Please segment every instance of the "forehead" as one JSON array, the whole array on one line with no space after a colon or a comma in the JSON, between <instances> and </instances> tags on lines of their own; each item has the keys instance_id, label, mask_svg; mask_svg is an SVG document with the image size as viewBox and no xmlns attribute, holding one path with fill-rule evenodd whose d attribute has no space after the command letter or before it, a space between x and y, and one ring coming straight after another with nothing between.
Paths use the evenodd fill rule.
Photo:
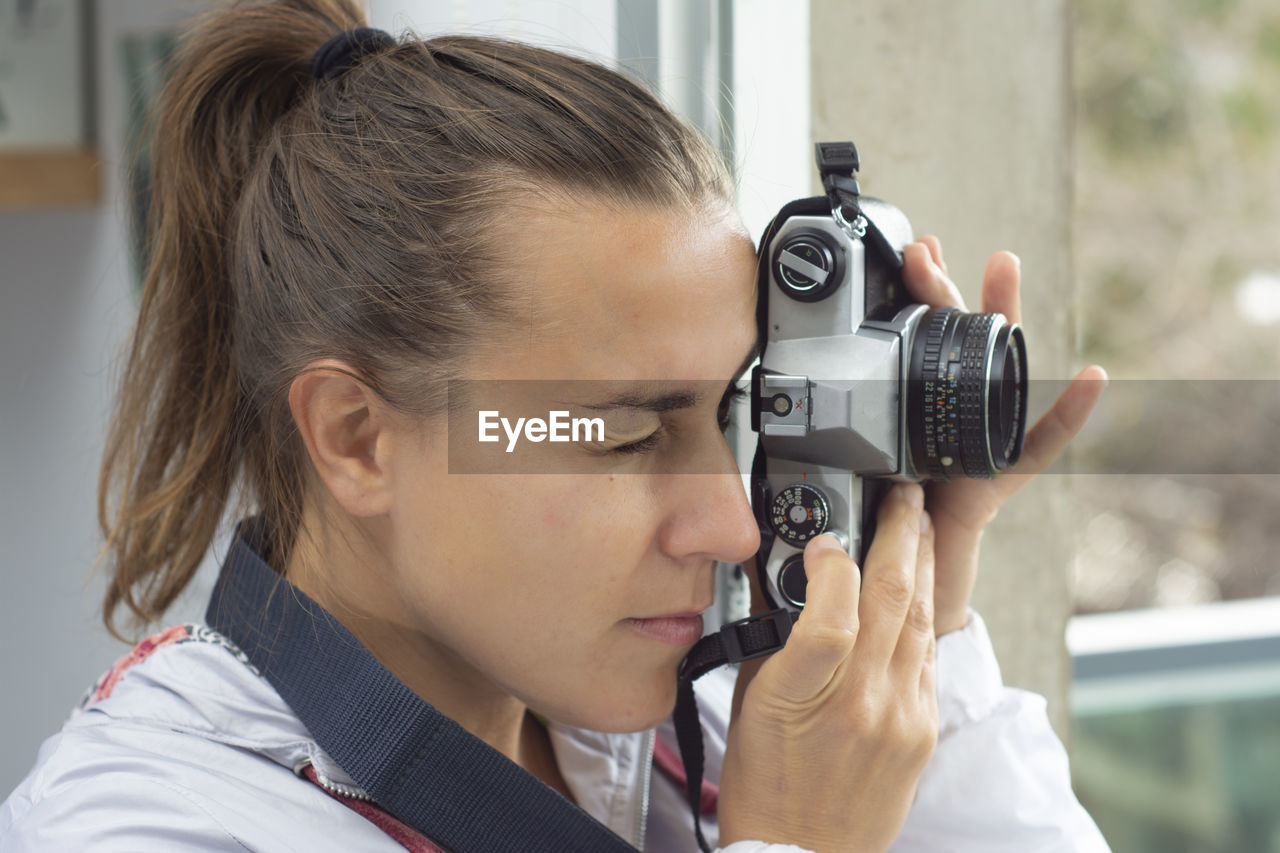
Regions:
<instances>
[{"instance_id":1,"label":"forehead","mask_svg":"<svg viewBox=\"0 0 1280 853\"><path fill-rule=\"evenodd\" d=\"M755 338L755 252L734 211L724 203L695 208L621 206L581 200L536 208L523 218L504 246L509 289L516 310L492 346L480 351L474 367L487 378L530 379L729 379Z\"/></svg>"}]
</instances>

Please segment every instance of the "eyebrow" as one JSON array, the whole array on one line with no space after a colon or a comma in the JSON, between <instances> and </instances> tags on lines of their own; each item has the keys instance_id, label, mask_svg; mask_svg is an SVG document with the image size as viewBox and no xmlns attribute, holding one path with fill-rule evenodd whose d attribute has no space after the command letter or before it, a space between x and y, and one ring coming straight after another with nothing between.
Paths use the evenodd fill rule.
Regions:
<instances>
[{"instance_id":1,"label":"eyebrow","mask_svg":"<svg viewBox=\"0 0 1280 853\"><path fill-rule=\"evenodd\" d=\"M693 407L704 397L701 393L685 390L677 390L650 394L634 391L626 391L612 396L602 402L587 404L582 404L582 408L594 411L602 411L623 408L630 408L662 413ZM758 337L733 375L732 382L742 375L761 352L761 338Z\"/></svg>"}]
</instances>

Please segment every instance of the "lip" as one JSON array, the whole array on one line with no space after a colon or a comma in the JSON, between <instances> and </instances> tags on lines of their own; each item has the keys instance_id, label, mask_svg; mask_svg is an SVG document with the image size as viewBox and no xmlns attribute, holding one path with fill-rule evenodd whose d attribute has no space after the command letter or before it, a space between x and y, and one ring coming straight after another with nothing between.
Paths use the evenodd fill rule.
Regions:
<instances>
[{"instance_id":1,"label":"lip","mask_svg":"<svg viewBox=\"0 0 1280 853\"><path fill-rule=\"evenodd\" d=\"M703 617L701 611L688 611L645 618L632 618L625 620L636 632L648 638L679 646L688 646L694 644L701 638L703 630Z\"/></svg>"}]
</instances>

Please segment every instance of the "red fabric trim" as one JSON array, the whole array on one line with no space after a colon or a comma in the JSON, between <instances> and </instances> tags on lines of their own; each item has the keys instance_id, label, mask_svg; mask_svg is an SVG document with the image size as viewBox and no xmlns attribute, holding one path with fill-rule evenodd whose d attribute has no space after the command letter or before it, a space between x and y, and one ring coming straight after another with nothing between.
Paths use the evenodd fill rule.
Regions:
<instances>
[{"instance_id":1,"label":"red fabric trim","mask_svg":"<svg viewBox=\"0 0 1280 853\"><path fill-rule=\"evenodd\" d=\"M85 707L109 697L125 672L133 666L143 661L158 649L176 642L188 636L188 627L184 624L174 626L144 638L131 650L119 659L100 679L84 704Z\"/></svg>"},{"instance_id":2,"label":"red fabric trim","mask_svg":"<svg viewBox=\"0 0 1280 853\"><path fill-rule=\"evenodd\" d=\"M313 766L307 765L303 771L307 778L328 795L352 809L371 822L411 853L447 853L444 850L370 801L342 795L328 789L320 784L317 772Z\"/></svg>"},{"instance_id":3,"label":"red fabric trim","mask_svg":"<svg viewBox=\"0 0 1280 853\"><path fill-rule=\"evenodd\" d=\"M682 762L676 750L661 738L655 738L654 763L658 770L674 782L679 787L687 793L688 781ZM699 807L702 815L711 815L716 813L718 802L718 786L704 779L701 786Z\"/></svg>"}]
</instances>

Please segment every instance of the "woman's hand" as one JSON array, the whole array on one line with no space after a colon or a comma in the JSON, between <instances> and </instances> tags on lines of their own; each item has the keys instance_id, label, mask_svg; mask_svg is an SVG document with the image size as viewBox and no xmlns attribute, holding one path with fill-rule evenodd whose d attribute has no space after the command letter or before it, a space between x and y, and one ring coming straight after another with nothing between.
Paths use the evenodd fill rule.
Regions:
<instances>
[{"instance_id":1,"label":"woman's hand","mask_svg":"<svg viewBox=\"0 0 1280 853\"><path fill-rule=\"evenodd\" d=\"M806 545L807 603L784 648L763 663L743 695L729 733L719 799L720 844L747 839L796 844L818 851L883 851L902 828L919 779L936 743L935 632L933 621L934 536L919 485L894 485L879 509L877 533L868 554L863 576L835 538L821 535Z\"/></svg>"},{"instance_id":2,"label":"woman's hand","mask_svg":"<svg viewBox=\"0 0 1280 853\"><path fill-rule=\"evenodd\" d=\"M1022 456L1016 465L993 480L962 479L946 483L930 483L926 503L934 523L936 543L935 627L939 635L964 627L977 572L978 553L982 532L995 517L1000 506L1039 472L1050 466L1084 424L1105 386L1106 375L1100 366L1092 366L1080 372L1036 425L1027 432ZM936 307L953 306L966 310L959 292L948 276L937 237L926 236L905 248L903 279L914 300ZM998 252L988 260L983 279L981 312L1004 314L1011 322L1020 323L1020 262L1009 252Z\"/></svg>"}]
</instances>

